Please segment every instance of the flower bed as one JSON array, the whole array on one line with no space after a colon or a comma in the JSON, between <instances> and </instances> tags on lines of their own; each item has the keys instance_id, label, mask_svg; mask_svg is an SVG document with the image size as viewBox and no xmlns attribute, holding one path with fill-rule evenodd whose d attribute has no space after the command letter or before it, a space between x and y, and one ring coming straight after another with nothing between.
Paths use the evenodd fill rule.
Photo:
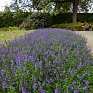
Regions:
<instances>
[{"instance_id":1,"label":"flower bed","mask_svg":"<svg viewBox=\"0 0 93 93\"><path fill-rule=\"evenodd\" d=\"M93 60L90 53L90 48L86 46L86 42L87 42L86 38L74 32L68 30L62 29L54 29L48 28L50 29L39 29L32 33L20 38L7 43L0 48L0 84L1 89L0 90L4 93L85 93L83 92L89 93L89 88L90 82L88 78L89 73L87 68L91 65L93 64Z\"/></svg>"}]
</instances>

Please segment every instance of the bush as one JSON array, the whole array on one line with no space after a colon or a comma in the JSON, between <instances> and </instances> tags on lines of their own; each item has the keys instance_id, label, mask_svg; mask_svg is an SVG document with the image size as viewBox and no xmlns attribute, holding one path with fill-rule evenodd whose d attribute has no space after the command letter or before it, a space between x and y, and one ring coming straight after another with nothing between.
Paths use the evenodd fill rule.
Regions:
<instances>
[{"instance_id":1,"label":"bush","mask_svg":"<svg viewBox=\"0 0 93 93\"><path fill-rule=\"evenodd\" d=\"M19 25L19 29L23 29L28 30L36 28L34 26L34 24L30 18L28 21L24 22L23 23Z\"/></svg>"},{"instance_id":2,"label":"bush","mask_svg":"<svg viewBox=\"0 0 93 93\"><path fill-rule=\"evenodd\" d=\"M10 31L19 30L19 28L14 26L15 27L8 27L0 28L0 31Z\"/></svg>"},{"instance_id":3,"label":"bush","mask_svg":"<svg viewBox=\"0 0 93 93\"><path fill-rule=\"evenodd\" d=\"M3 27L5 28L0 28L0 31L9 31L9 28L7 27Z\"/></svg>"},{"instance_id":4,"label":"bush","mask_svg":"<svg viewBox=\"0 0 93 93\"><path fill-rule=\"evenodd\" d=\"M51 29L39 29L30 34L26 35L25 36L18 39L16 39L11 42L6 42L6 46L2 45L0 49L0 85L2 93L24 93L22 92L29 93L60 93L58 92L65 93L82 93L86 92L87 93L91 93L90 88L92 89L92 80L87 76L93 76L93 74L89 73L89 69L93 64L93 59L90 53L91 50L86 45L87 42L85 37L80 37L82 36L71 31L59 29L53 29L49 28Z\"/></svg>"},{"instance_id":5,"label":"bush","mask_svg":"<svg viewBox=\"0 0 93 93\"><path fill-rule=\"evenodd\" d=\"M2 15L0 12L0 28L7 27L12 26L10 27L17 26L18 28L19 24L21 24L26 17L28 17L28 15L32 14L29 12L30 13L26 12L14 12L4 13L3 11Z\"/></svg>"},{"instance_id":6,"label":"bush","mask_svg":"<svg viewBox=\"0 0 93 93\"><path fill-rule=\"evenodd\" d=\"M83 27L84 24L86 24L88 27L90 24L90 23L83 23L77 22L79 23L69 23L59 24L53 25L50 27L55 28L61 28L71 30L76 31L80 31L84 30ZM91 24L91 28L92 28L92 24ZM92 30L93 29L91 29L91 30Z\"/></svg>"},{"instance_id":7,"label":"bush","mask_svg":"<svg viewBox=\"0 0 93 93\"><path fill-rule=\"evenodd\" d=\"M19 30L19 28L14 26L15 27L9 27L9 31L18 30Z\"/></svg>"},{"instance_id":8,"label":"bush","mask_svg":"<svg viewBox=\"0 0 93 93\"><path fill-rule=\"evenodd\" d=\"M49 14L45 13L34 13L30 15L24 20L24 22L20 25L24 25L23 24L25 25L21 27L27 29L33 28L31 29L36 28L45 28L50 26L52 21L51 16ZM27 25L26 26L26 24L27 24Z\"/></svg>"},{"instance_id":9,"label":"bush","mask_svg":"<svg viewBox=\"0 0 93 93\"><path fill-rule=\"evenodd\" d=\"M57 24L61 24L66 23L64 22L71 23L72 21L72 19L73 13L60 13L56 15L53 15L52 18L52 25ZM79 22L84 23L85 21L89 23L89 22L93 23L93 13L77 13L77 22Z\"/></svg>"}]
</instances>

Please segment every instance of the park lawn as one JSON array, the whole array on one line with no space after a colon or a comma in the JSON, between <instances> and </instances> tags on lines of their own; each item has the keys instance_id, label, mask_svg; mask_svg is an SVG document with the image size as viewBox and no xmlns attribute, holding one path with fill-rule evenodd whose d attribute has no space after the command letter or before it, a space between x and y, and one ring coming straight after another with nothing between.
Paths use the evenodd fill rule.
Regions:
<instances>
[{"instance_id":1,"label":"park lawn","mask_svg":"<svg viewBox=\"0 0 93 93\"><path fill-rule=\"evenodd\" d=\"M6 41L10 41L16 38L20 38L18 37L23 36L26 34L33 32L35 30L27 30L29 31L23 30L16 30L12 31L0 31L0 44L4 44L5 39Z\"/></svg>"}]
</instances>

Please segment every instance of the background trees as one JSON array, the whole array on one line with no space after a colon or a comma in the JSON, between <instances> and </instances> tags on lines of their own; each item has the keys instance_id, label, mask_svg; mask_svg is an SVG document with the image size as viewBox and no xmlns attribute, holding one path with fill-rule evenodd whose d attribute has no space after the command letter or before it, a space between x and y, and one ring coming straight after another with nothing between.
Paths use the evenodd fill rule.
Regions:
<instances>
[{"instance_id":1,"label":"background trees","mask_svg":"<svg viewBox=\"0 0 93 93\"><path fill-rule=\"evenodd\" d=\"M24 19L27 20L28 20L28 16L36 13L36 12L40 13L47 13L52 15L51 22L52 20L52 25L57 24L66 22L71 23L71 22L75 23L76 21L83 22L89 22L89 19L91 23L93 18L90 14L88 15L92 17L86 17L86 14L82 15L78 15L78 18L77 16L77 12L82 12L87 13L88 11L91 7L91 2L93 2L92 0L14 0L16 1L9 6L5 6L5 9L3 15L1 12L0 17L0 23L1 23L0 27L15 26L19 26L23 21L24 23ZM41 18L42 20L41 16L40 18L36 18L40 16L38 16L34 19L36 19L36 21ZM46 16L44 16L45 18L43 19L47 19ZM71 13L70 15L69 17L69 13ZM42 23L46 23L45 21ZM58 15L59 16L57 16L54 15ZM40 19L39 22L41 22ZM55 17L54 17L52 16L56 16ZM61 12L62 14L60 14ZM65 14L63 14L64 12ZM43 14L39 14L41 15ZM63 16L65 15L65 17ZM73 15L73 19L72 17ZM27 19L25 19L26 17Z\"/></svg>"},{"instance_id":2,"label":"background trees","mask_svg":"<svg viewBox=\"0 0 93 93\"><path fill-rule=\"evenodd\" d=\"M22 23L25 18L29 16L30 13L26 12L23 12L22 9L21 10L18 4L13 4L13 3L9 6L5 6L4 12L2 13L1 11L0 16L0 28L5 27L14 26L18 26Z\"/></svg>"},{"instance_id":3,"label":"background trees","mask_svg":"<svg viewBox=\"0 0 93 93\"><path fill-rule=\"evenodd\" d=\"M84 12L88 12L88 11L91 7L91 2L92 4L93 0L15 0L16 3L20 3L21 7L25 7L25 8L29 7L33 9L38 11L47 12L51 14L57 14L61 12L73 12L73 16L72 21L73 22L75 23L77 20L77 12L79 11Z\"/></svg>"}]
</instances>

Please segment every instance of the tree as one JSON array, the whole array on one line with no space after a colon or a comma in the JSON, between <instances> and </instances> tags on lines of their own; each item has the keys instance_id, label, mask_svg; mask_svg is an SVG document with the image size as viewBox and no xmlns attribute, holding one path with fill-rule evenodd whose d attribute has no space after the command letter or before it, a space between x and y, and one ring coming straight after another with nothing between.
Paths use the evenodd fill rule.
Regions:
<instances>
[{"instance_id":1,"label":"tree","mask_svg":"<svg viewBox=\"0 0 93 93\"><path fill-rule=\"evenodd\" d=\"M91 7L90 4L91 2L92 4L93 0L30 0L31 3L30 4L26 3L24 4L24 1L27 1L25 0L18 0L21 1L22 4L26 6L27 7L28 6L32 8L37 10L41 10L48 11L49 9L49 12L56 12L56 14L63 10L65 10L70 11L72 8L73 16L72 21L74 24L77 20L77 13L78 9L79 9L84 12L87 12L89 7ZM17 0L16 0L17 3L19 1Z\"/></svg>"},{"instance_id":2,"label":"tree","mask_svg":"<svg viewBox=\"0 0 93 93\"><path fill-rule=\"evenodd\" d=\"M77 12L79 1L80 0L53 0L50 2L56 2L56 4L59 3L67 3L68 2L73 3L73 17L72 20L73 18L72 22L75 23L77 19Z\"/></svg>"},{"instance_id":3,"label":"tree","mask_svg":"<svg viewBox=\"0 0 93 93\"><path fill-rule=\"evenodd\" d=\"M4 11L5 13L9 13L10 11L10 7L6 6L5 5Z\"/></svg>"},{"instance_id":4,"label":"tree","mask_svg":"<svg viewBox=\"0 0 93 93\"><path fill-rule=\"evenodd\" d=\"M86 10L84 11L88 11L88 8L91 8L90 4L88 3L93 2L92 0L52 0L52 2L61 3L65 3L69 2L73 4L73 16L72 21L74 24L77 20L77 16L78 6L79 4L79 6L82 10L82 11Z\"/></svg>"}]
</instances>

